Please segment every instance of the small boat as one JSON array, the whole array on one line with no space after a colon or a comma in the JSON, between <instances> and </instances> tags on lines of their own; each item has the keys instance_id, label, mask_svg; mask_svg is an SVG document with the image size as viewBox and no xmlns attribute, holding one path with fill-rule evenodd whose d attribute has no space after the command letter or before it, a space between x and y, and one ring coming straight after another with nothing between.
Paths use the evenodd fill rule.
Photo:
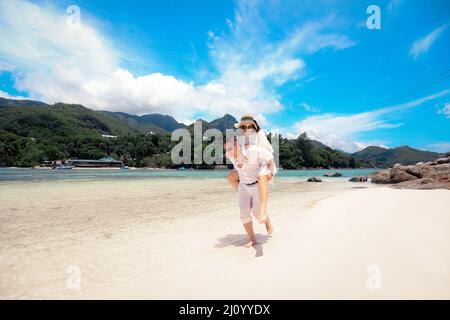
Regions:
<instances>
[{"instance_id":1,"label":"small boat","mask_svg":"<svg viewBox=\"0 0 450 320\"><path fill-rule=\"evenodd\" d=\"M129 167L125 165L125 166L120 167L120 169L129 169Z\"/></svg>"},{"instance_id":2,"label":"small boat","mask_svg":"<svg viewBox=\"0 0 450 320\"><path fill-rule=\"evenodd\" d=\"M65 165L58 163L60 164L58 164L54 167L53 168L53 169L64 170L68 170L73 168L74 167L69 165Z\"/></svg>"}]
</instances>

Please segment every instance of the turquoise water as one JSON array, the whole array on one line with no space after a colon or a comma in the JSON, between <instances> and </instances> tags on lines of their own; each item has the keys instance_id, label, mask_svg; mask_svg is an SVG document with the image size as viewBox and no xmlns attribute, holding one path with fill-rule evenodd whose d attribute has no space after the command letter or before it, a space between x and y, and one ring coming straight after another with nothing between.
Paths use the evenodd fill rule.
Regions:
<instances>
[{"instance_id":1,"label":"turquoise water","mask_svg":"<svg viewBox=\"0 0 450 320\"><path fill-rule=\"evenodd\" d=\"M83 170L79 169L65 170L39 169L23 168L24 169L12 168L0 168L0 182L17 181L36 181L59 180L95 180L118 179L140 179L163 178L219 178L226 177L228 170L162 170L140 169L127 170L119 169L89 169ZM339 170L280 170L277 174L277 178L296 178L303 180L313 176L322 177L325 172L333 172L337 171L341 173L343 178L347 178L355 176L364 176L372 172L378 171L381 169L341 169Z\"/></svg>"}]
</instances>

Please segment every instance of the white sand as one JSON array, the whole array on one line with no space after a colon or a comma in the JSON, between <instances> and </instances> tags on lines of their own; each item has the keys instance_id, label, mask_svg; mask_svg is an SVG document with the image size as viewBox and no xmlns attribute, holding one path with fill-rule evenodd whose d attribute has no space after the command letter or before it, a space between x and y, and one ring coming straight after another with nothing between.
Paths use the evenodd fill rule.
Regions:
<instances>
[{"instance_id":1,"label":"white sand","mask_svg":"<svg viewBox=\"0 0 450 320\"><path fill-rule=\"evenodd\" d=\"M274 238L267 238L262 224L255 227L261 244L249 249L241 247L247 238L239 221L236 196L222 179L197 180L183 179L154 179L150 180L34 183L12 183L0 185L0 298L94 298L279 299L330 298L450 298L450 192L446 190L397 190L366 183L358 184L332 179L322 183L309 183L279 178L271 192L269 207L275 229ZM77 270L81 275L80 291L74 288ZM364 185L369 189L354 189Z\"/></svg>"}]
</instances>

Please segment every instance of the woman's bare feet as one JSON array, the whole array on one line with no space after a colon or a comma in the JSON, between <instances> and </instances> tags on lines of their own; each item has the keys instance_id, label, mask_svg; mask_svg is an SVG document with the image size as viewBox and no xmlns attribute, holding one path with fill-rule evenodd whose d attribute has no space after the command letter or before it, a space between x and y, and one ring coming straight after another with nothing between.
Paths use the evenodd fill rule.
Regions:
<instances>
[{"instance_id":1,"label":"woman's bare feet","mask_svg":"<svg viewBox=\"0 0 450 320\"><path fill-rule=\"evenodd\" d=\"M267 214L267 206L265 204L261 204L260 207L260 211L259 222L260 224L265 223L266 223L268 219Z\"/></svg>"},{"instance_id":2,"label":"woman's bare feet","mask_svg":"<svg viewBox=\"0 0 450 320\"><path fill-rule=\"evenodd\" d=\"M245 248L249 248L257 244L256 241L256 239L252 240L249 240L244 246Z\"/></svg>"},{"instance_id":3,"label":"woman's bare feet","mask_svg":"<svg viewBox=\"0 0 450 320\"><path fill-rule=\"evenodd\" d=\"M267 219L265 223L266 228L267 232L268 235L271 236L272 236L273 232L273 226L270 220L271 219Z\"/></svg>"},{"instance_id":4,"label":"woman's bare feet","mask_svg":"<svg viewBox=\"0 0 450 320\"><path fill-rule=\"evenodd\" d=\"M228 175L228 181L229 183L236 192L238 189L239 181L239 177L236 170L232 170Z\"/></svg>"}]
</instances>

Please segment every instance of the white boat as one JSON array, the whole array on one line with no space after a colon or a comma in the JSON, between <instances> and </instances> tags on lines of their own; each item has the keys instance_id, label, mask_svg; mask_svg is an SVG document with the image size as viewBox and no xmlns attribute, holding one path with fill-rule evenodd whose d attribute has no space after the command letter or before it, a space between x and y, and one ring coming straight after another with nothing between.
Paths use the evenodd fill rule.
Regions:
<instances>
[{"instance_id":1,"label":"white boat","mask_svg":"<svg viewBox=\"0 0 450 320\"><path fill-rule=\"evenodd\" d=\"M54 167L53 168L53 169L64 170L72 169L74 167L69 165L64 165L60 163L59 163Z\"/></svg>"}]
</instances>

